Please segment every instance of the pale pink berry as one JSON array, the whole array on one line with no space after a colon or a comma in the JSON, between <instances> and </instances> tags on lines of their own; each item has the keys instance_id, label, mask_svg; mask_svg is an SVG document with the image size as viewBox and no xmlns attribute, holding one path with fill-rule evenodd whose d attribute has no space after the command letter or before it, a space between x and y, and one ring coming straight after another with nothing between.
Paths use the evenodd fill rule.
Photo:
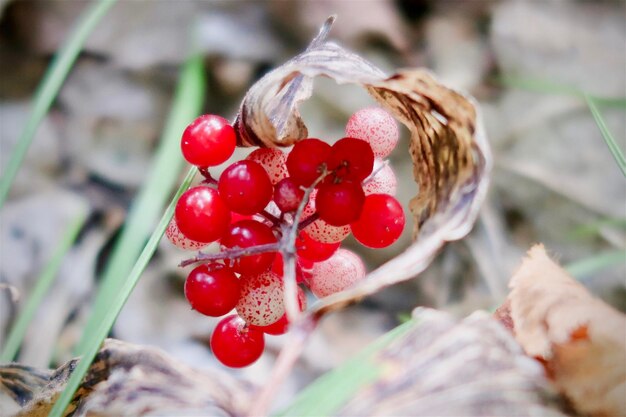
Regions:
<instances>
[{"instance_id":1,"label":"pale pink berry","mask_svg":"<svg viewBox=\"0 0 626 417\"><path fill-rule=\"evenodd\" d=\"M381 168L382 162L378 158L375 162L373 176L365 179L363 188L365 195L376 194L386 194L395 196L397 192L397 179L393 170L389 164L385 164Z\"/></svg>"},{"instance_id":2,"label":"pale pink berry","mask_svg":"<svg viewBox=\"0 0 626 417\"><path fill-rule=\"evenodd\" d=\"M364 279L366 272L365 266L359 256L347 249L339 248L328 260L316 263L313 266L309 280L309 286L311 290L316 297L321 298L344 290L351 287L356 283Z\"/></svg>"},{"instance_id":3,"label":"pale pink berry","mask_svg":"<svg viewBox=\"0 0 626 417\"><path fill-rule=\"evenodd\" d=\"M381 108L377 107L368 107L355 112L349 119L345 130L346 136L364 140L370 143L376 158L385 158L390 154L397 144L399 137L399 131L398 126L395 120L388 112Z\"/></svg>"},{"instance_id":4,"label":"pale pink berry","mask_svg":"<svg viewBox=\"0 0 626 417\"><path fill-rule=\"evenodd\" d=\"M236 307L237 313L248 323L257 326L267 326L277 321L285 312L283 300L284 294L282 279L273 272L268 271L257 275L242 275L240 281L241 286L240 297Z\"/></svg>"},{"instance_id":5,"label":"pale pink berry","mask_svg":"<svg viewBox=\"0 0 626 417\"><path fill-rule=\"evenodd\" d=\"M273 148L259 148L249 154L246 159L254 161L263 166L268 174L272 184L275 185L281 180L287 177L288 173L286 165L287 158L287 154L279 149Z\"/></svg>"},{"instance_id":6,"label":"pale pink berry","mask_svg":"<svg viewBox=\"0 0 626 417\"><path fill-rule=\"evenodd\" d=\"M202 248L209 243L200 242L192 240L183 235L178 226L174 218L173 217L167 228L165 233L167 238L171 243L179 248L186 250L198 250Z\"/></svg>"}]
</instances>

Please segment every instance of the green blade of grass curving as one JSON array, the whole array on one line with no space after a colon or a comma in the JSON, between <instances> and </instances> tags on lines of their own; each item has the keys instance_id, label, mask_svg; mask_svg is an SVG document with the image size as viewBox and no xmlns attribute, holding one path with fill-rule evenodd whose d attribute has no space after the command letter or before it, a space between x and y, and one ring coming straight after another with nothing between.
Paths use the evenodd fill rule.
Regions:
<instances>
[{"instance_id":1,"label":"green blade of grass curving","mask_svg":"<svg viewBox=\"0 0 626 417\"><path fill-rule=\"evenodd\" d=\"M87 372L101 345L108 334L116 319L130 295L145 268L155 252L159 242L165 231L173 214L177 199L189 186L196 172L196 168L191 168L163 215L128 276L117 294L110 299L106 309L94 311L93 315L98 315L97 325L91 332L92 339L84 346L81 359L72 373L63 391L49 413L48 417L61 417L72 399L83 378Z\"/></svg>"},{"instance_id":2,"label":"green blade of grass curving","mask_svg":"<svg viewBox=\"0 0 626 417\"><path fill-rule=\"evenodd\" d=\"M63 236L51 258L44 267L34 287L11 329L1 355L0 356L0 362L9 362L14 360L25 335L28 327L47 292L52 285L62 263L63 258L72 246L84 224L87 214L85 207L76 218L71 222Z\"/></svg>"},{"instance_id":3,"label":"green blade of grass curving","mask_svg":"<svg viewBox=\"0 0 626 417\"><path fill-rule=\"evenodd\" d=\"M351 359L337 368L323 375L302 391L287 409L278 414L278 416L298 416L302 417L309 416L314 417L319 416L334 415L338 409L346 403L360 389L376 380L383 371L374 358L378 352L403 336L420 323L411 319L382 336Z\"/></svg>"},{"instance_id":4,"label":"green blade of grass curving","mask_svg":"<svg viewBox=\"0 0 626 417\"><path fill-rule=\"evenodd\" d=\"M180 135L184 129L201 111L205 87L202 57L194 57L183 68L170 115L166 123L160 145L154 160L154 170L133 203L123 229L113 249L112 253L103 273L100 286L93 305L93 313L89 319L82 337L75 349L77 355L83 354L87 345L91 344L101 316L110 306L110 300L116 295L126 279L166 203L170 191L174 186L184 162L180 150Z\"/></svg>"},{"instance_id":5,"label":"green blade of grass curving","mask_svg":"<svg viewBox=\"0 0 626 417\"><path fill-rule=\"evenodd\" d=\"M579 280L583 280L605 269L618 265L623 265L626 261L626 252L623 250L614 250L600 253L595 255L566 265L565 268L572 276Z\"/></svg>"},{"instance_id":6,"label":"green blade of grass curving","mask_svg":"<svg viewBox=\"0 0 626 417\"><path fill-rule=\"evenodd\" d=\"M46 73L36 92L32 110L4 171L0 180L0 208L6 199L24 158L43 119L47 113L89 35L102 18L117 0L98 0L89 7L81 17L66 42L56 55Z\"/></svg>"},{"instance_id":7,"label":"green blade of grass curving","mask_svg":"<svg viewBox=\"0 0 626 417\"><path fill-rule=\"evenodd\" d=\"M590 96L585 94L584 97L591 113L606 143L623 175L626 177L626 159L623 153L607 126L600 112L597 107L595 100Z\"/></svg>"}]
</instances>

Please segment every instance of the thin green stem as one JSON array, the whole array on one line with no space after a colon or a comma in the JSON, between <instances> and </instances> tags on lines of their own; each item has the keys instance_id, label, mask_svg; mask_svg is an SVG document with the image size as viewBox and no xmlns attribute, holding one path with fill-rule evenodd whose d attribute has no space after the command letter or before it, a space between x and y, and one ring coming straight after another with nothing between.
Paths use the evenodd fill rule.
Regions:
<instances>
[{"instance_id":1,"label":"thin green stem","mask_svg":"<svg viewBox=\"0 0 626 417\"><path fill-rule=\"evenodd\" d=\"M1 355L0 356L0 362L9 362L15 360L16 355L22 343L28 327L41 303L56 277L65 255L72 246L78 235L86 219L86 209L84 209L68 227L51 258L43 269L32 291L12 327Z\"/></svg>"},{"instance_id":2,"label":"thin green stem","mask_svg":"<svg viewBox=\"0 0 626 417\"><path fill-rule=\"evenodd\" d=\"M615 139L610 131L597 107L594 99L585 93L584 97L595 121L607 145L615 160L623 175L626 177L626 159Z\"/></svg>"},{"instance_id":3,"label":"thin green stem","mask_svg":"<svg viewBox=\"0 0 626 417\"><path fill-rule=\"evenodd\" d=\"M0 180L0 208L6 199L24 158L42 121L52 104L83 46L87 38L110 8L115 4L116 0L99 0L92 4L81 17L73 31L52 62L36 92L31 113L15 147Z\"/></svg>"},{"instance_id":4,"label":"thin green stem","mask_svg":"<svg viewBox=\"0 0 626 417\"><path fill-rule=\"evenodd\" d=\"M583 279L597 273L602 270L609 268L615 265L624 264L626 261L626 253L622 248L617 250L602 252L593 256L566 265L565 268L571 275L578 279Z\"/></svg>"},{"instance_id":5,"label":"thin green stem","mask_svg":"<svg viewBox=\"0 0 626 417\"><path fill-rule=\"evenodd\" d=\"M115 297L126 280L153 227L166 204L166 200L170 192L174 188L184 161L180 153L180 135L186 126L201 110L205 88L204 69L201 57L197 56L189 60L182 70L179 85L175 94L171 112L166 123L160 144L154 159L153 170L132 205L126 222L103 273L101 284L93 304L93 311L81 339L75 349L76 355L81 355L92 341L101 317L110 307L110 300Z\"/></svg>"},{"instance_id":6,"label":"thin green stem","mask_svg":"<svg viewBox=\"0 0 626 417\"><path fill-rule=\"evenodd\" d=\"M148 263L152 257L173 215L176 202L180 196L189 186L197 170L195 168L191 168L163 215L128 276L117 294L109 300L109 304L107 309L100 312L98 324L92 334L92 339L84 348L81 359L72 373L63 391L51 410L48 417L62 417L90 366L110 330Z\"/></svg>"}]
</instances>

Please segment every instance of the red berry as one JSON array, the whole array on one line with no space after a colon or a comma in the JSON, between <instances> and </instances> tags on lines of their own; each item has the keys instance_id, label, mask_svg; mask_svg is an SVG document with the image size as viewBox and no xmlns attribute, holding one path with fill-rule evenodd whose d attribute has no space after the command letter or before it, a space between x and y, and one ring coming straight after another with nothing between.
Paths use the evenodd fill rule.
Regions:
<instances>
[{"instance_id":1,"label":"red berry","mask_svg":"<svg viewBox=\"0 0 626 417\"><path fill-rule=\"evenodd\" d=\"M311 238L319 242L328 243L335 243L340 242L346 238L350 233L350 229L349 225L343 226L333 226L327 223L323 219L318 219L304 229ZM302 220L306 219L315 213L316 210L315 205L315 201L318 191L316 188L312 193L303 213Z\"/></svg>"},{"instance_id":2,"label":"red berry","mask_svg":"<svg viewBox=\"0 0 626 417\"><path fill-rule=\"evenodd\" d=\"M286 311L277 321L273 323L266 326L250 326L264 333L274 335L280 335L285 334L288 330L290 323L287 316ZM306 307L306 296L303 290L299 286L297 290L298 296L298 306L300 311L304 311Z\"/></svg>"},{"instance_id":3,"label":"red berry","mask_svg":"<svg viewBox=\"0 0 626 417\"><path fill-rule=\"evenodd\" d=\"M288 175L286 164L287 154L279 149L273 148L259 148L249 154L246 159L254 161L260 164L267 172L272 184L276 184L281 180L287 177Z\"/></svg>"},{"instance_id":4,"label":"red berry","mask_svg":"<svg viewBox=\"0 0 626 417\"><path fill-rule=\"evenodd\" d=\"M305 231L301 231L298 236L296 242L297 256L307 259L314 262L318 262L326 260L331 257L334 252L339 248L341 242L333 243L323 243L312 239Z\"/></svg>"},{"instance_id":5,"label":"red berry","mask_svg":"<svg viewBox=\"0 0 626 417\"><path fill-rule=\"evenodd\" d=\"M180 230L187 238L200 242L211 242L220 238L224 233L230 222L230 212L220 197L216 190L207 186L197 186L190 189L183 193L176 204L175 213L176 222Z\"/></svg>"},{"instance_id":6,"label":"red berry","mask_svg":"<svg viewBox=\"0 0 626 417\"><path fill-rule=\"evenodd\" d=\"M179 248L187 250L198 250L207 245L207 243L194 241L186 237L180 230L176 222L175 218L172 218L167 228L165 233L168 240L173 244Z\"/></svg>"},{"instance_id":7,"label":"red berry","mask_svg":"<svg viewBox=\"0 0 626 417\"><path fill-rule=\"evenodd\" d=\"M357 221L351 224L351 229L357 241L370 248L381 248L389 246L397 240L402 233L405 223L405 216L401 205L394 197L384 194L373 194L366 197L361 215Z\"/></svg>"},{"instance_id":8,"label":"red berry","mask_svg":"<svg viewBox=\"0 0 626 417\"><path fill-rule=\"evenodd\" d=\"M399 133L397 124L394 118L388 112L381 108L377 107L368 107L358 111L351 116L346 126L345 132L346 136L365 140L370 144L375 156L379 158L384 158L388 156L397 144L399 137Z\"/></svg>"},{"instance_id":9,"label":"red berry","mask_svg":"<svg viewBox=\"0 0 626 417\"><path fill-rule=\"evenodd\" d=\"M303 198L305 191L291 178L285 178L276 185L274 191L274 201L282 212L291 212L296 211Z\"/></svg>"},{"instance_id":10,"label":"red berry","mask_svg":"<svg viewBox=\"0 0 626 417\"><path fill-rule=\"evenodd\" d=\"M251 215L263 210L272 198L272 185L268 175L261 165L251 160L242 160L232 164L221 174L218 185L219 192L224 201L231 210L243 215Z\"/></svg>"},{"instance_id":11,"label":"red berry","mask_svg":"<svg viewBox=\"0 0 626 417\"><path fill-rule=\"evenodd\" d=\"M226 317L219 322L214 330L210 340L210 346L216 358L224 365L235 368L245 367L253 363L262 355L265 345L263 332L252 328L245 323L246 322L236 315L231 315Z\"/></svg>"},{"instance_id":12,"label":"red berry","mask_svg":"<svg viewBox=\"0 0 626 417\"><path fill-rule=\"evenodd\" d=\"M209 265L201 265L192 270L188 276L185 283L185 295L193 309L207 316L219 317L229 312L234 309L238 301L240 292L240 285L239 280L231 269L221 264L211 264Z\"/></svg>"},{"instance_id":13,"label":"red berry","mask_svg":"<svg viewBox=\"0 0 626 417\"><path fill-rule=\"evenodd\" d=\"M219 165L227 160L233 153L236 146L236 136L233 128L226 119L216 115L203 115L194 120L184 131L181 140L181 148L184 158L190 163L197 166L203 167Z\"/></svg>"},{"instance_id":14,"label":"red berry","mask_svg":"<svg viewBox=\"0 0 626 417\"><path fill-rule=\"evenodd\" d=\"M284 292L282 279L277 275L272 272L268 271L261 274L255 275L242 275L240 297L236 306L237 312L247 323L259 326L265 326L275 322L284 314Z\"/></svg>"},{"instance_id":15,"label":"red berry","mask_svg":"<svg viewBox=\"0 0 626 417\"><path fill-rule=\"evenodd\" d=\"M324 184L320 187L316 197L316 205L317 211L321 219L333 226L343 226L353 222L359 219L365 198L361 184L348 181L344 181L336 184Z\"/></svg>"},{"instance_id":16,"label":"red berry","mask_svg":"<svg viewBox=\"0 0 626 417\"><path fill-rule=\"evenodd\" d=\"M289 154L286 163L289 174L296 183L303 186L308 187L321 175L323 167L327 160L330 152L330 145L318 139L310 138L297 142Z\"/></svg>"},{"instance_id":17,"label":"red berry","mask_svg":"<svg viewBox=\"0 0 626 417\"><path fill-rule=\"evenodd\" d=\"M311 290L316 297L320 298L345 290L364 278L366 274L365 266L359 256L348 250L339 248L328 260L314 264L309 282L309 286Z\"/></svg>"},{"instance_id":18,"label":"red berry","mask_svg":"<svg viewBox=\"0 0 626 417\"><path fill-rule=\"evenodd\" d=\"M269 226L254 220L243 220L236 223L229 225L221 240L221 245L226 249L238 247L239 248L247 248L259 245L278 242ZM258 274L268 270L272 265L276 252L270 252L254 255L244 256L239 258L234 261L233 269L241 274Z\"/></svg>"},{"instance_id":19,"label":"red berry","mask_svg":"<svg viewBox=\"0 0 626 417\"><path fill-rule=\"evenodd\" d=\"M339 140L332 146L327 164L329 170L332 170L335 178L355 181L360 182L369 176L373 170L374 162L374 155L371 146L366 141L359 139L347 137Z\"/></svg>"}]
</instances>

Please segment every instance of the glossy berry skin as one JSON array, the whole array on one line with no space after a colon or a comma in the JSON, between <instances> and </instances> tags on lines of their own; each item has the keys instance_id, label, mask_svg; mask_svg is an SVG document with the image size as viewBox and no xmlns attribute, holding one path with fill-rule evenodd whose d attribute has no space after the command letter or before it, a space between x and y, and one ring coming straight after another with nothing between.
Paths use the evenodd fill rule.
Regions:
<instances>
[{"instance_id":1,"label":"glossy berry skin","mask_svg":"<svg viewBox=\"0 0 626 417\"><path fill-rule=\"evenodd\" d=\"M265 346L264 333L249 326L241 318L236 315L229 315L220 321L214 330L210 340L211 349L216 358L223 364L228 367L237 368L248 366L258 360L262 354Z\"/></svg>"},{"instance_id":2,"label":"glossy berry skin","mask_svg":"<svg viewBox=\"0 0 626 417\"><path fill-rule=\"evenodd\" d=\"M273 148L259 148L249 154L246 159L254 161L260 164L267 172L272 184L276 184L280 181L288 176L287 168L286 166L287 154L279 149Z\"/></svg>"},{"instance_id":3,"label":"glossy berry skin","mask_svg":"<svg viewBox=\"0 0 626 417\"><path fill-rule=\"evenodd\" d=\"M350 229L349 225L343 226L334 226L330 225L320 218L304 229L311 238L319 242L328 243L335 243L340 242L346 238L350 233ZM318 190L316 188L311 194L303 213L302 219L306 219L317 211L315 202Z\"/></svg>"},{"instance_id":4,"label":"glossy berry skin","mask_svg":"<svg viewBox=\"0 0 626 417\"><path fill-rule=\"evenodd\" d=\"M236 306L237 313L249 324L257 326L265 326L275 322L284 314L284 291L282 278L272 272L268 271L261 274L255 275L242 275L240 297Z\"/></svg>"},{"instance_id":5,"label":"glossy berry skin","mask_svg":"<svg viewBox=\"0 0 626 417\"><path fill-rule=\"evenodd\" d=\"M365 198L365 195L360 184L349 181L345 181L338 183L324 184L320 187L316 197L316 209L321 219L333 226L342 226L347 225L359 219Z\"/></svg>"},{"instance_id":6,"label":"glossy berry skin","mask_svg":"<svg viewBox=\"0 0 626 417\"><path fill-rule=\"evenodd\" d=\"M218 317L228 313L235 307L239 299L240 289L240 285L239 280L232 270L221 264L211 264L207 265L201 265L192 270L185 281L185 295L193 309L207 316Z\"/></svg>"},{"instance_id":7,"label":"glossy berry skin","mask_svg":"<svg viewBox=\"0 0 626 417\"><path fill-rule=\"evenodd\" d=\"M401 205L394 197L384 194L373 194L366 197L361 215L357 221L351 224L351 229L355 239L365 246L372 248L383 248L388 246L395 242L400 236L404 228L405 222L405 216Z\"/></svg>"},{"instance_id":8,"label":"glossy berry skin","mask_svg":"<svg viewBox=\"0 0 626 417\"><path fill-rule=\"evenodd\" d=\"M274 202L282 212L291 212L296 211L304 196L305 192L292 178L285 178L276 184L274 191Z\"/></svg>"},{"instance_id":9,"label":"glossy berry skin","mask_svg":"<svg viewBox=\"0 0 626 417\"><path fill-rule=\"evenodd\" d=\"M381 108L377 107L369 107L360 110L353 114L349 119L345 129L346 136L365 140L371 145L374 155L378 158L384 158L388 156L397 144L399 137L399 133L398 126L394 118L388 112Z\"/></svg>"},{"instance_id":10,"label":"glossy berry skin","mask_svg":"<svg viewBox=\"0 0 626 417\"><path fill-rule=\"evenodd\" d=\"M284 334L288 331L290 323L287 316L286 311L277 321L273 323L266 326L250 326L252 327L263 332L263 333L273 335L280 335ZM297 290L298 296L298 307L301 312L306 309L306 296L303 290L299 286Z\"/></svg>"},{"instance_id":11,"label":"glossy berry skin","mask_svg":"<svg viewBox=\"0 0 626 417\"><path fill-rule=\"evenodd\" d=\"M306 187L311 186L316 179L322 174L322 168L326 162L330 153L330 145L318 139L313 138L309 138L296 143L287 158L286 164L290 177L299 185Z\"/></svg>"},{"instance_id":12,"label":"glossy berry skin","mask_svg":"<svg viewBox=\"0 0 626 417\"><path fill-rule=\"evenodd\" d=\"M181 140L181 148L184 158L191 164L201 167L205 167L218 165L226 161L233 153L236 146L236 136L233 128L226 119L216 115L203 115L194 120L184 131Z\"/></svg>"},{"instance_id":13,"label":"glossy berry skin","mask_svg":"<svg viewBox=\"0 0 626 417\"><path fill-rule=\"evenodd\" d=\"M361 182L371 174L374 166L374 154L369 143L360 139L346 137L338 141L332 146L327 163L328 169L333 171L334 175L328 177L344 180L350 180L356 182Z\"/></svg>"},{"instance_id":14,"label":"glossy berry skin","mask_svg":"<svg viewBox=\"0 0 626 417\"><path fill-rule=\"evenodd\" d=\"M249 160L243 160L231 164L221 175L218 184L218 188L220 195L228 207L234 212L245 215L251 215L263 210L272 198L273 190L271 182L267 173L261 165L256 162Z\"/></svg>"},{"instance_id":15,"label":"glossy berry skin","mask_svg":"<svg viewBox=\"0 0 626 417\"><path fill-rule=\"evenodd\" d=\"M205 186L197 186L190 189L183 193L176 204L175 213L175 219L179 229L188 238L195 241L208 243L219 239L225 232L230 222L231 214L229 209L224 203L215 189Z\"/></svg>"},{"instance_id":16,"label":"glossy berry skin","mask_svg":"<svg viewBox=\"0 0 626 417\"><path fill-rule=\"evenodd\" d=\"M365 267L359 256L348 250L340 248L326 261L315 263L312 269L309 281L309 288L316 297L321 298L344 290L352 286L363 279L367 273Z\"/></svg>"},{"instance_id":17,"label":"glossy berry skin","mask_svg":"<svg viewBox=\"0 0 626 417\"><path fill-rule=\"evenodd\" d=\"M207 245L206 243L200 242L195 241L188 238L180 231L176 222L175 218L172 218L166 230L165 234L168 240L174 245L181 249L188 250L198 250Z\"/></svg>"},{"instance_id":18,"label":"glossy berry skin","mask_svg":"<svg viewBox=\"0 0 626 417\"><path fill-rule=\"evenodd\" d=\"M269 226L254 220L243 220L229 225L221 240L221 244L224 249L235 248L246 248L259 245L278 242ZM244 256L239 258L234 261L233 269L240 274L258 274L268 270L272 266L276 252L270 252L254 255Z\"/></svg>"},{"instance_id":19,"label":"glossy berry skin","mask_svg":"<svg viewBox=\"0 0 626 417\"><path fill-rule=\"evenodd\" d=\"M325 243L314 240L305 232L301 231L298 236L296 242L297 255L302 258L315 262L318 262L326 260L331 257L340 246L340 242L332 243Z\"/></svg>"}]
</instances>

